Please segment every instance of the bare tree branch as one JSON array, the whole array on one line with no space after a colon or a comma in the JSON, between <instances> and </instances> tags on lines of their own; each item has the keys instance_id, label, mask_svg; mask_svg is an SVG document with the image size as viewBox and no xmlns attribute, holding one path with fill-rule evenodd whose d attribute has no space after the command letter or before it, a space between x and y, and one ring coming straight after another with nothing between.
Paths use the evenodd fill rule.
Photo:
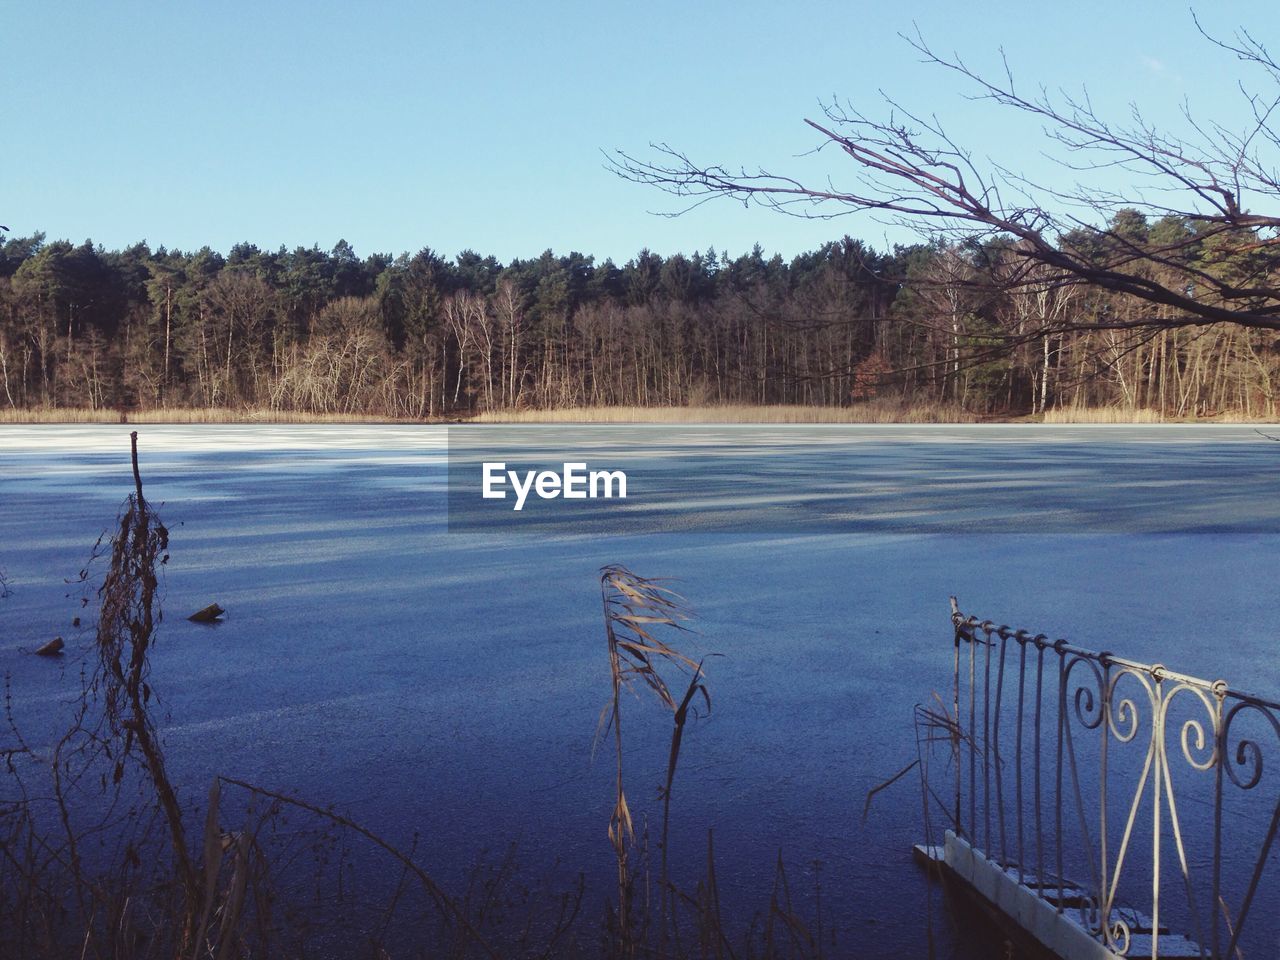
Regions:
<instances>
[{"instance_id":1,"label":"bare tree branch","mask_svg":"<svg viewBox=\"0 0 1280 960\"><path fill-rule=\"evenodd\" d=\"M919 33L903 38L930 65L956 77L971 89L971 97L1040 121L1060 166L1071 175L1120 170L1129 175L1133 187L1124 193L1035 182L995 163L980 163L933 118L914 114L887 96L889 119L875 120L837 102L823 106L823 117L804 121L823 138L814 152L834 146L852 162L846 184L808 182L787 174L700 164L667 143L653 144L648 158L620 151L609 158L610 167L622 178L655 187L688 202L675 216L722 196L804 218L826 219L863 211L886 216L938 237L1004 241L1004 260L973 280L1011 293L1029 286L1065 289L1077 284L1131 297L1153 308L1136 316L1047 321L1008 337L1011 344L1071 329L1137 330L1226 325L1280 331L1280 126L1280 67L1263 44L1243 29L1224 41L1195 23L1209 42L1263 78L1267 92L1257 93L1240 83L1248 121L1237 131L1218 121L1202 122L1184 105L1185 133L1175 136L1147 121L1135 107L1121 123L1099 115L1086 93L1020 93L1006 59L1002 75L989 79L956 56L940 56ZM1117 222L1126 209L1144 217L1187 224L1187 230L1132 239Z\"/></svg>"}]
</instances>

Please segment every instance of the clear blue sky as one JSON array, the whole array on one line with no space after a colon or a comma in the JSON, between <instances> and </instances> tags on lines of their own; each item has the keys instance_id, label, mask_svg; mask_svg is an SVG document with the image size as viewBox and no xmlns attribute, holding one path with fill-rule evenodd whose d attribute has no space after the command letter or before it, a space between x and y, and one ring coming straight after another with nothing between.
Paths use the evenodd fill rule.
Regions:
<instances>
[{"instance_id":1,"label":"clear blue sky","mask_svg":"<svg viewBox=\"0 0 1280 960\"><path fill-rule=\"evenodd\" d=\"M801 120L818 114L818 101L838 94L871 115L885 115L879 91L942 118L956 137L1020 170L1045 171L1033 137L1001 125L1005 114L964 100L951 77L922 64L897 33L917 27L940 51L958 51L976 67L998 67L1001 46L1021 83L1078 89L1085 83L1099 108L1121 114L1135 100L1154 118L1175 123L1182 96L1206 116L1235 98L1236 63L1198 37L1187 8L1171 3L768 3L710 0L699 3L455 2L65 3L4 0L0 14L0 53L5 89L0 108L0 217L16 236L43 229L51 238L91 239L113 249L138 240L187 249L207 244L222 250L243 239L268 248L350 241L360 255L432 248L450 256L467 247L503 259L574 250L624 262L644 246L663 254L709 247L741 253L755 243L787 257L847 232L878 246L908 237L860 215L832 222L801 222L725 201L672 220L649 213L675 207L665 194L619 180L603 168L601 150L644 151L649 141L668 141L700 161L840 175L838 155L796 159L818 141ZM1201 19L1224 35L1242 24L1280 48L1280 19L1269 2L1202 6Z\"/></svg>"}]
</instances>

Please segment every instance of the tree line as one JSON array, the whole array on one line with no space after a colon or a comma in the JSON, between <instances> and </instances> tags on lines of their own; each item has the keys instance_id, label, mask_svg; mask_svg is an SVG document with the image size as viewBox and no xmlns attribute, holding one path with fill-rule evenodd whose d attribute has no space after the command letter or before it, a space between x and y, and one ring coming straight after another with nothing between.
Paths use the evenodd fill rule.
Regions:
<instances>
[{"instance_id":1,"label":"tree line","mask_svg":"<svg viewBox=\"0 0 1280 960\"><path fill-rule=\"evenodd\" d=\"M974 147L954 138L937 114L913 110L885 93L878 113L836 99L822 105L821 117L804 121L821 142L805 154L832 158L828 169L808 163L777 170L696 161L669 143L651 144L645 155L616 150L610 164L620 177L666 191L689 209L718 198L818 219L864 211L939 239L910 265L889 320L898 322L883 349L908 395L937 393L969 405L1032 413L1064 405L1112 405L1184 416L1234 411L1272 418L1280 303L1280 66L1259 37L1242 27L1223 37L1206 29L1192 13L1192 21L1219 62L1201 69L1230 71L1240 97L1200 117L1185 100L1171 130L1148 120L1135 105L1116 119L1097 112L1088 94L1016 82L1007 59L990 74L973 69L959 54L937 54L919 32L902 37L915 54L970 99L1039 128L1041 151L1060 171L1045 181L1019 173L1011 160L988 157L988 149L1009 150L1009 142Z\"/></svg>"},{"instance_id":2,"label":"tree line","mask_svg":"<svg viewBox=\"0 0 1280 960\"><path fill-rule=\"evenodd\" d=\"M621 266L578 253L501 261L469 251L448 260L428 248L415 254L358 256L349 244L268 251L245 242L223 254L208 248L187 252L138 244L116 251L36 236L9 238L0 248L0 406L11 408L252 408L280 412L431 418L483 411L599 405L774 404L838 405L867 400L958 406L978 413L1016 415L1066 406L1153 408L1174 416L1236 411L1261 417L1275 414L1276 333L1230 324L1119 323L1127 316L1152 320L1151 306L1129 291L1028 270L1018 238L1007 236L901 246L881 253L848 236L788 260L755 249L736 258L711 250L663 257L645 250ZM1145 249L1166 251L1143 269L1210 276L1276 269L1188 217L1168 216L1152 222L1136 209L1117 211L1106 235L1122 237L1126 256ZM1078 255L1105 261L1117 252L1082 234ZM1209 287L1187 296L1215 296Z\"/></svg>"}]
</instances>

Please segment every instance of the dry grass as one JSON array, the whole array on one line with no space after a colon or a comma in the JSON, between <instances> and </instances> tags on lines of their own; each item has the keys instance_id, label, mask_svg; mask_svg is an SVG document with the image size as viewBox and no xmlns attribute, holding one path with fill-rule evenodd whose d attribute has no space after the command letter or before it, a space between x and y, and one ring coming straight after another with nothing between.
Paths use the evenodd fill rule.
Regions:
<instances>
[{"instance_id":1,"label":"dry grass","mask_svg":"<svg viewBox=\"0 0 1280 960\"><path fill-rule=\"evenodd\" d=\"M143 495L135 431L131 436L134 491L125 501L109 544L100 539L80 577L87 607L92 594L90 568L104 560L106 569L96 593L101 609L93 634L96 653L84 671L70 727L48 753L32 749L21 736L5 699L4 800L0 807L0 903L0 955L139 960L156 956L214 960L231 956L242 939L241 923L251 865L249 833L227 834L219 826L216 783L198 846L168 772L154 713L158 704L150 684L150 654L162 616L160 571L168 559L168 532Z\"/></svg>"},{"instance_id":2,"label":"dry grass","mask_svg":"<svg viewBox=\"0 0 1280 960\"><path fill-rule=\"evenodd\" d=\"M1158 411L1150 409L1129 409L1110 407L1065 407L1047 410L1043 415L1043 423L1061 423L1142 424L1166 422L1166 417Z\"/></svg>"},{"instance_id":3,"label":"dry grass","mask_svg":"<svg viewBox=\"0 0 1280 960\"><path fill-rule=\"evenodd\" d=\"M1236 412L1226 412L1213 417L1213 422L1220 423L1265 424L1277 424L1277 419L1276 415L1260 416L1250 416Z\"/></svg>"},{"instance_id":4,"label":"dry grass","mask_svg":"<svg viewBox=\"0 0 1280 960\"><path fill-rule=\"evenodd\" d=\"M1238 411L1230 411L1202 416L1191 416L1179 417L1165 414L1158 410L1146 408L1133 409L1113 407L1065 407L1048 410L1044 413L1042 422L1062 424L1141 424L1164 423L1274 423L1276 418L1272 416L1250 416Z\"/></svg>"},{"instance_id":5,"label":"dry grass","mask_svg":"<svg viewBox=\"0 0 1280 960\"><path fill-rule=\"evenodd\" d=\"M1060 424L1145 424L1171 422L1272 423L1276 417L1252 417L1233 411L1205 417L1173 417L1151 409L1068 407L1051 409L1039 417L983 417L956 406L875 401L843 407L733 404L671 407L616 406L486 411L469 418L469 422L501 424L630 424L847 424L1037 422ZM361 414L327 414L254 408L173 408L128 411L127 422L143 424L185 424L458 422L408 420ZM0 408L0 424L77 424L126 422L118 410L78 408Z\"/></svg>"},{"instance_id":6,"label":"dry grass","mask_svg":"<svg viewBox=\"0 0 1280 960\"><path fill-rule=\"evenodd\" d=\"M232 409L226 408L161 408L129 411L123 419L121 411L112 409L64 408L0 408L0 423L30 424L85 423L225 423L376 423L389 422L387 417L353 414L320 414L259 408Z\"/></svg>"},{"instance_id":7,"label":"dry grass","mask_svg":"<svg viewBox=\"0 0 1280 960\"><path fill-rule=\"evenodd\" d=\"M181 926L176 932L179 951L185 954L198 941L199 903L204 899L201 873L192 858L179 802L168 775L150 708L151 691L148 682L148 651L159 623L159 568L167 562L168 532L143 495L137 448L137 431L131 433L131 454L135 492L127 498L119 520L119 531L111 541L109 565L100 588L101 609L96 634L100 663L97 686L103 699L106 728L117 745L115 751L116 777L121 777L135 745L141 755L141 765L155 789L157 802L169 829L175 868L181 886L183 903Z\"/></svg>"},{"instance_id":8,"label":"dry grass","mask_svg":"<svg viewBox=\"0 0 1280 960\"><path fill-rule=\"evenodd\" d=\"M787 405L722 405L667 407L626 406L484 412L475 416L472 422L487 423L835 423L959 423L976 422L981 418L957 407L875 402L842 407Z\"/></svg>"},{"instance_id":9,"label":"dry grass","mask_svg":"<svg viewBox=\"0 0 1280 960\"><path fill-rule=\"evenodd\" d=\"M612 698L602 715L602 723L613 731L616 763L615 804L607 831L616 856L618 875L617 913L611 924L616 941L614 952L625 959L637 954L644 935L635 922L633 902L636 880L629 858L636 837L624 787L624 743L622 733L622 692L644 684L675 716L665 787L661 791L663 803L660 933L664 942L675 911L669 882L667 848L671 793L684 729L692 699L700 692L710 710L710 697L702 678L702 665L662 639L660 630L685 631L682 621L690 619L681 596L656 579L640 577L621 565L608 565L601 570L601 593L612 680ZM690 685L678 705L660 668L660 664L691 673Z\"/></svg>"}]
</instances>

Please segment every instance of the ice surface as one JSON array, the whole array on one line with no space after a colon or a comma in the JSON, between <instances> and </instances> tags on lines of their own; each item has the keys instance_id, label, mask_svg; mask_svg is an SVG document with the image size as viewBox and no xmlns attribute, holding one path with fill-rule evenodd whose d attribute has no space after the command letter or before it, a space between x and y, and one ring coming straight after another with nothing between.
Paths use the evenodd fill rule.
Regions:
<instances>
[{"instance_id":1,"label":"ice surface","mask_svg":"<svg viewBox=\"0 0 1280 960\"><path fill-rule=\"evenodd\" d=\"M726 911L764 908L777 850L793 865L792 892L807 897L821 879L826 920L862 958L924 956L924 881L909 852L919 837L917 783L906 777L860 814L866 792L914 756L911 708L950 685L951 641L947 596L957 593L966 611L1274 694L1280 690L1275 624L1280 538L1239 519L1274 516L1280 449L1249 428L1136 427L788 428L613 428L590 436L563 426L537 443L588 443L619 451L640 434L655 440L646 458L694 456L713 477L717 464L758 462L760 487L736 502L724 486L712 498L729 511L787 488L800 501L877 506L883 531L608 534L590 525L543 535L448 532L444 428L338 426L139 427L145 489L172 531L163 624L151 675L169 719L164 729L173 771L194 803L219 771L338 805L398 841L422 833L424 861L446 881L460 881L478 851L518 842L522 864L584 869L607 889L611 761L591 748L609 686L596 577L601 564L620 561L641 574L674 577L699 614L695 650L723 654L707 662L715 712L688 732L674 795L673 861L683 882L697 881L708 828L714 827ZM0 603L0 670L10 675L15 717L37 744L58 733L89 641L69 626L81 612L72 579L130 488L127 426L0 427L0 560L14 593ZM1040 509L1046 482L1066 491L1100 449L1125 494L1115 530L1132 507L1154 517L1197 502L1195 521L1180 533L1047 533L1025 519ZM670 722L652 702L627 701L633 808L655 815ZM926 524L939 499L905 503L889 495L920 478L966 500L967 533L919 533L898 521ZM1023 511L1019 533L984 533L983 497L993 489L999 511ZM855 462L848 450L865 450L864 474L814 483L818 465ZM61 633L71 652L60 665L19 653ZM226 623L210 629L181 618L215 600L228 610ZM1004 443L1002 461L965 458L964 451Z\"/></svg>"},{"instance_id":2,"label":"ice surface","mask_svg":"<svg viewBox=\"0 0 1280 960\"><path fill-rule=\"evenodd\" d=\"M603 427L524 426L450 427L449 518L451 529L467 532L587 532L609 535L671 531L852 533L863 532L1121 533L1280 532L1280 473L1273 468L1279 449L1249 427L1088 428L991 425L944 427L794 425L787 430L743 426ZM513 499L482 498L482 464L497 461L522 475L533 469L559 471L565 462L585 462L588 469L627 470L627 501L527 500L519 515L513 515Z\"/></svg>"}]
</instances>

